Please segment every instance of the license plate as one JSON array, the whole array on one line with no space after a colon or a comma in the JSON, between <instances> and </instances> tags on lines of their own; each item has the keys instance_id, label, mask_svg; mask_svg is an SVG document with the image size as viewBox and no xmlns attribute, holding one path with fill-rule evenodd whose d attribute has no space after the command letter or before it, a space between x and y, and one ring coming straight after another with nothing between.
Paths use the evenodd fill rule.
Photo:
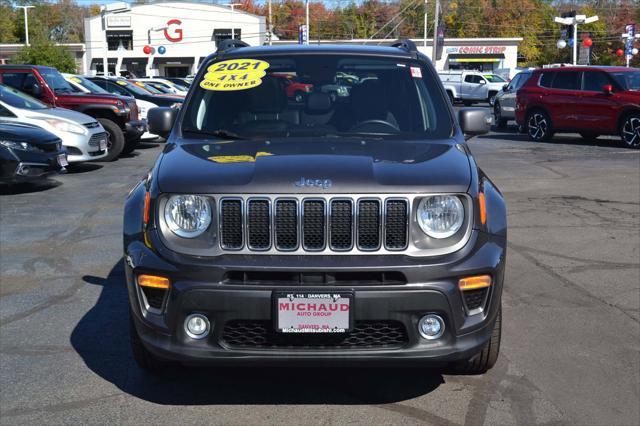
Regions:
<instances>
[{"instance_id":1,"label":"license plate","mask_svg":"<svg viewBox=\"0 0 640 426\"><path fill-rule=\"evenodd\" d=\"M66 154L61 154L57 156L57 160L58 164L62 167L64 167L68 166L68 162L67 159Z\"/></svg>"},{"instance_id":2,"label":"license plate","mask_svg":"<svg viewBox=\"0 0 640 426\"><path fill-rule=\"evenodd\" d=\"M102 151L107 149L107 140L103 139L99 141L99 150Z\"/></svg>"},{"instance_id":3,"label":"license plate","mask_svg":"<svg viewBox=\"0 0 640 426\"><path fill-rule=\"evenodd\" d=\"M342 293L302 293L296 292L286 293L276 293L274 298L275 304L274 314L276 321L276 331L284 333L344 333L350 330L352 321L353 298L352 294Z\"/></svg>"}]
</instances>

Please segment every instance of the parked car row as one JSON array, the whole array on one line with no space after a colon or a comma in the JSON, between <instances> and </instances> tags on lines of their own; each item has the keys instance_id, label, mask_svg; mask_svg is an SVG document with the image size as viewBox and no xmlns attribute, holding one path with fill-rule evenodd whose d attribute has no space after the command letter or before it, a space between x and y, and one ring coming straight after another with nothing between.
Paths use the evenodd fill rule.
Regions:
<instances>
[{"instance_id":1,"label":"parked car row","mask_svg":"<svg viewBox=\"0 0 640 426\"><path fill-rule=\"evenodd\" d=\"M112 77L92 77L60 73L55 68L29 65L0 65L0 112L1 170L0 181L15 182L40 178L52 173L65 171L68 165L89 161L115 161L120 155L132 153L143 139L154 139L159 137L148 132L146 119L147 112L152 108L159 106L178 108L182 105L185 93L182 85L175 85L180 94L167 94L156 89L145 82ZM46 149L54 139L60 143L60 152L55 155L56 162L50 159L53 151ZM34 153L47 156L48 160L32 160ZM162 80L152 79L154 83ZM31 138L24 135L33 134Z\"/></svg>"},{"instance_id":2,"label":"parked car row","mask_svg":"<svg viewBox=\"0 0 640 426\"><path fill-rule=\"evenodd\" d=\"M557 133L567 132L578 133L585 139L592 140L602 135L618 135L624 147L640 149L640 70L634 68L612 67L578 66L547 68L524 71L520 73L497 95L494 107L495 120L497 127L504 127L509 120L515 120L521 131L527 133L530 139L536 141L548 141Z\"/></svg>"}]
</instances>

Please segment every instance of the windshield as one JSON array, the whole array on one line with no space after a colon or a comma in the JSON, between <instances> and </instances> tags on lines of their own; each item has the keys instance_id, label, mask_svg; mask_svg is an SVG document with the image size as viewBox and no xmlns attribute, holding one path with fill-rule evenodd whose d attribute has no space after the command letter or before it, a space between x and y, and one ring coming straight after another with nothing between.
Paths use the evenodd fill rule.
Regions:
<instances>
[{"instance_id":1,"label":"windshield","mask_svg":"<svg viewBox=\"0 0 640 426\"><path fill-rule=\"evenodd\" d=\"M161 91L150 85L144 83L140 81L136 81L132 84L134 84L137 86L142 88L148 92L154 94L163 94L165 93Z\"/></svg>"},{"instance_id":2,"label":"windshield","mask_svg":"<svg viewBox=\"0 0 640 426\"><path fill-rule=\"evenodd\" d=\"M74 82L86 88L92 93L105 94L110 93L104 89L86 78L81 76L70 76L69 79Z\"/></svg>"},{"instance_id":3,"label":"windshield","mask_svg":"<svg viewBox=\"0 0 640 426\"><path fill-rule=\"evenodd\" d=\"M144 96L149 94L148 91L147 91L132 83L126 80L118 79L119 80L114 80L115 83L124 87L131 92L137 95L139 95Z\"/></svg>"},{"instance_id":4,"label":"windshield","mask_svg":"<svg viewBox=\"0 0 640 426\"><path fill-rule=\"evenodd\" d=\"M500 76L495 74L490 74L488 75L484 75L484 76L489 82L494 83L506 82L506 80Z\"/></svg>"},{"instance_id":5,"label":"windshield","mask_svg":"<svg viewBox=\"0 0 640 426\"><path fill-rule=\"evenodd\" d=\"M628 72L615 72L610 74L621 87L625 90L640 91L640 71L630 71Z\"/></svg>"},{"instance_id":6,"label":"windshield","mask_svg":"<svg viewBox=\"0 0 640 426\"><path fill-rule=\"evenodd\" d=\"M172 90L167 86L154 82L145 82L145 87L150 87L162 94L173 94Z\"/></svg>"},{"instance_id":7,"label":"windshield","mask_svg":"<svg viewBox=\"0 0 640 426\"><path fill-rule=\"evenodd\" d=\"M13 88L0 84L0 100L13 107L22 109L39 110L50 108L47 105Z\"/></svg>"},{"instance_id":8,"label":"windshield","mask_svg":"<svg viewBox=\"0 0 640 426\"><path fill-rule=\"evenodd\" d=\"M56 93L73 92L73 90L71 86L57 70L53 69L43 69L45 68L39 70L41 75L44 79L49 87Z\"/></svg>"},{"instance_id":9,"label":"windshield","mask_svg":"<svg viewBox=\"0 0 640 426\"><path fill-rule=\"evenodd\" d=\"M363 56L289 55L256 57L207 63L205 67L209 72L195 85L196 89L185 113L182 130L195 137L235 135L244 138L293 137L357 137L368 136L381 139L407 138L420 139L449 138L453 129L448 106L439 89L436 78L431 77L419 63L408 59L369 57Z\"/></svg>"}]
</instances>

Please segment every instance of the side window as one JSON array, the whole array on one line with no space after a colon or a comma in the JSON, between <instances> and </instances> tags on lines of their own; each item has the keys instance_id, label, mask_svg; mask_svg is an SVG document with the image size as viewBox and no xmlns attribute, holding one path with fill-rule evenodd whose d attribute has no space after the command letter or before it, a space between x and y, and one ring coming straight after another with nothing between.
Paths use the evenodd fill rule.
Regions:
<instances>
[{"instance_id":1,"label":"side window","mask_svg":"<svg viewBox=\"0 0 640 426\"><path fill-rule=\"evenodd\" d=\"M7 109L1 105L0 106L0 117L14 117L16 116Z\"/></svg>"},{"instance_id":2,"label":"side window","mask_svg":"<svg viewBox=\"0 0 640 426\"><path fill-rule=\"evenodd\" d=\"M509 84L508 90L517 90L519 87L519 82L521 78L521 75L519 74L514 77L514 78Z\"/></svg>"},{"instance_id":3,"label":"side window","mask_svg":"<svg viewBox=\"0 0 640 426\"><path fill-rule=\"evenodd\" d=\"M545 72L540 76L539 85L542 87L550 88L554 78L555 72Z\"/></svg>"},{"instance_id":4,"label":"side window","mask_svg":"<svg viewBox=\"0 0 640 426\"><path fill-rule=\"evenodd\" d=\"M604 86L612 84L609 80L605 73L594 71L588 71L584 72L583 83L583 90L585 91L602 92Z\"/></svg>"},{"instance_id":5,"label":"side window","mask_svg":"<svg viewBox=\"0 0 640 426\"><path fill-rule=\"evenodd\" d=\"M25 78L27 74L26 72L3 72L2 75L2 83L6 85L14 88L18 90L22 90L24 86Z\"/></svg>"},{"instance_id":6,"label":"side window","mask_svg":"<svg viewBox=\"0 0 640 426\"><path fill-rule=\"evenodd\" d=\"M128 92L124 89L119 86L118 85L111 82L107 82L107 85L106 90L111 93L113 94L126 96L130 96Z\"/></svg>"},{"instance_id":7,"label":"side window","mask_svg":"<svg viewBox=\"0 0 640 426\"><path fill-rule=\"evenodd\" d=\"M556 89L571 90L579 90L580 86L579 81L580 72L558 72L552 84L552 88Z\"/></svg>"},{"instance_id":8,"label":"side window","mask_svg":"<svg viewBox=\"0 0 640 426\"><path fill-rule=\"evenodd\" d=\"M521 87L531 78L532 74L533 73L521 73L523 74L519 74L520 79L519 80L518 86L515 88L518 89Z\"/></svg>"},{"instance_id":9,"label":"side window","mask_svg":"<svg viewBox=\"0 0 640 426\"><path fill-rule=\"evenodd\" d=\"M475 79L476 76L472 75L466 75L465 78L465 82L468 83L474 83L476 82Z\"/></svg>"},{"instance_id":10,"label":"side window","mask_svg":"<svg viewBox=\"0 0 640 426\"><path fill-rule=\"evenodd\" d=\"M108 88L107 87L106 81L99 79L95 80L90 80L94 83L100 87L104 89Z\"/></svg>"}]
</instances>

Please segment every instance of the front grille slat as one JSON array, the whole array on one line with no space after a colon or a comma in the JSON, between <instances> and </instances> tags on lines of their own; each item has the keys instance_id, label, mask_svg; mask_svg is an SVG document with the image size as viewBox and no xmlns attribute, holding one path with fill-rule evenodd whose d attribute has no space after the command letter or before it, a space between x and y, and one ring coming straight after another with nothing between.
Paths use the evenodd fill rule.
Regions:
<instances>
[{"instance_id":1,"label":"front grille slat","mask_svg":"<svg viewBox=\"0 0 640 426\"><path fill-rule=\"evenodd\" d=\"M353 205L351 200L334 200L331 202L330 213L330 245L331 249L338 251L348 250L352 248L353 234Z\"/></svg>"},{"instance_id":2,"label":"front grille slat","mask_svg":"<svg viewBox=\"0 0 640 426\"><path fill-rule=\"evenodd\" d=\"M325 246L326 224L325 204L324 200L304 200L303 205L303 213L302 222L303 246L305 250L314 251L318 251L323 250Z\"/></svg>"},{"instance_id":3,"label":"front grille slat","mask_svg":"<svg viewBox=\"0 0 640 426\"><path fill-rule=\"evenodd\" d=\"M381 204L379 200L360 200L358 207L358 248L362 250L377 250L380 246L380 228Z\"/></svg>"},{"instance_id":4,"label":"front grille slat","mask_svg":"<svg viewBox=\"0 0 640 426\"><path fill-rule=\"evenodd\" d=\"M266 250L270 248L271 244L271 229L270 224L271 218L269 202L268 200L249 200L247 211L247 231L248 235L247 239L249 248L253 250Z\"/></svg>"},{"instance_id":5,"label":"front grille slat","mask_svg":"<svg viewBox=\"0 0 640 426\"><path fill-rule=\"evenodd\" d=\"M410 244L410 217L413 202L411 198L389 197L374 198L366 196L313 196L307 198L303 196L257 196L220 196L218 204L218 237L221 250L249 252L263 251L272 254L279 252L319 252L323 253L338 252L399 252L407 250Z\"/></svg>"},{"instance_id":6,"label":"front grille slat","mask_svg":"<svg viewBox=\"0 0 640 426\"><path fill-rule=\"evenodd\" d=\"M101 133L97 133L92 135L90 138L89 142L89 146L96 147L94 146L99 146L100 141L102 140L106 140L107 138L106 133L102 132Z\"/></svg>"},{"instance_id":7,"label":"front grille slat","mask_svg":"<svg viewBox=\"0 0 640 426\"><path fill-rule=\"evenodd\" d=\"M289 251L294 250L298 248L298 209L296 200L277 200L275 210L275 245L278 250Z\"/></svg>"},{"instance_id":8,"label":"front grille slat","mask_svg":"<svg viewBox=\"0 0 640 426\"><path fill-rule=\"evenodd\" d=\"M243 223L242 200L232 199L223 199L220 204L220 241L222 249L234 250L238 250L242 248L243 244L243 236L244 230Z\"/></svg>"},{"instance_id":9,"label":"front grille slat","mask_svg":"<svg viewBox=\"0 0 640 426\"><path fill-rule=\"evenodd\" d=\"M408 240L408 203L406 200L392 199L386 201L385 222L385 247L389 250L401 250L406 248Z\"/></svg>"}]
</instances>

